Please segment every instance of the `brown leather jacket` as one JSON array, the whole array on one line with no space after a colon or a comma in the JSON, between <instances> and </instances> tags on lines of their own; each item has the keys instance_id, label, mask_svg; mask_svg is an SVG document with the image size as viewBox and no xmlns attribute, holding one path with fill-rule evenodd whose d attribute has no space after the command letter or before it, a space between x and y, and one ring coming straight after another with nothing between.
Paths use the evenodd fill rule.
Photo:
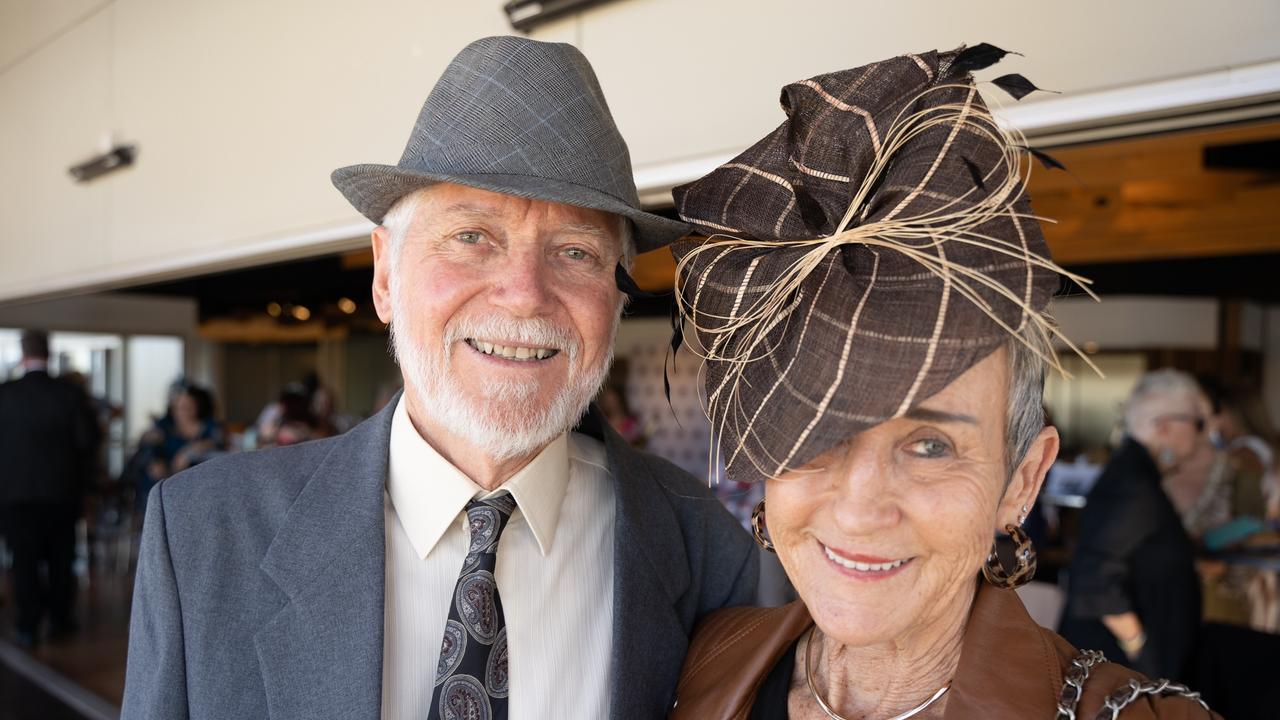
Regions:
<instances>
[{"instance_id":1,"label":"brown leather jacket","mask_svg":"<svg viewBox=\"0 0 1280 720\"><path fill-rule=\"evenodd\" d=\"M978 592L963 641L958 670L946 697L945 718L951 720L1054 719L1066 671L1079 652L1058 635L1035 624L1014 591L997 589L984 583ZM779 608L732 608L713 613L696 628L677 690L677 703L670 716L671 720L747 720L758 689L778 660L813 624L802 601ZM1196 701L1184 697L1143 695L1120 713L1121 720L1222 719L1215 713L1206 712ZM1093 666L1076 712L1082 720L1096 717L1107 695L1126 685L1130 679L1145 680L1141 675L1111 662Z\"/></svg>"}]
</instances>

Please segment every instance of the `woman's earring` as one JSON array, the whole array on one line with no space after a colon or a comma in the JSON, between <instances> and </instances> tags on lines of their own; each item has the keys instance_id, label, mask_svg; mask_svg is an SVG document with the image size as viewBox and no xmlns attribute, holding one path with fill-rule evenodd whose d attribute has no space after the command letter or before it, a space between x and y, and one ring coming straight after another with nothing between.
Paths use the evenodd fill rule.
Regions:
<instances>
[{"instance_id":1,"label":"woman's earring","mask_svg":"<svg viewBox=\"0 0 1280 720\"><path fill-rule=\"evenodd\" d=\"M776 553L775 547L770 538L766 536L765 517L765 500L761 499L755 507L751 517L751 529L756 542L765 550Z\"/></svg>"},{"instance_id":2,"label":"woman's earring","mask_svg":"<svg viewBox=\"0 0 1280 720\"><path fill-rule=\"evenodd\" d=\"M1014 554L1015 566L1012 572L1007 572L1000 562L996 549L996 543L993 542L992 548L982 567L983 574L988 583L996 587L1006 589L1014 589L1031 581L1034 576L1037 565L1036 553L1030 538L1020 526L1009 524L1005 529L1015 544Z\"/></svg>"}]
</instances>

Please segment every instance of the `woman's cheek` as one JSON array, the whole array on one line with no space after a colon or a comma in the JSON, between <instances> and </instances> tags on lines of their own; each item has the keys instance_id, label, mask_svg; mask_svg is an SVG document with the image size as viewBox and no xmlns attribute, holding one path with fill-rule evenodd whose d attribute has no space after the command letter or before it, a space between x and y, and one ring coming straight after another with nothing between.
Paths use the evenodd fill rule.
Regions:
<instances>
[{"instance_id":1,"label":"woman's cheek","mask_svg":"<svg viewBox=\"0 0 1280 720\"><path fill-rule=\"evenodd\" d=\"M916 528L929 539L928 544L937 552L950 555L961 554L967 559L978 555L985 556L992 538L988 527L988 518L993 517L998 498L987 487L983 478L964 475L950 478L935 478L927 489L918 485L914 488L911 517Z\"/></svg>"},{"instance_id":2,"label":"woman's cheek","mask_svg":"<svg viewBox=\"0 0 1280 720\"><path fill-rule=\"evenodd\" d=\"M780 480L774 479L766 482L766 507L764 529L766 536L774 543L776 552L785 570L792 579L802 581L809 575L801 565L799 547L805 540L805 529L815 508L816 488L807 488L808 479L789 478Z\"/></svg>"},{"instance_id":3,"label":"woman's cheek","mask_svg":"<svg viewBox=\"0 0 1280 720\"><path fill-rule=\"evenodd\" d=\"M763 529L764 533L774 544L780 555L788 551L793 543L792 537L796 534L798 526L802 524L799 518L803 516L803 510L793 504L791 493L774 491L766 499L766 506Z\"/></svg>"}]
</instances>

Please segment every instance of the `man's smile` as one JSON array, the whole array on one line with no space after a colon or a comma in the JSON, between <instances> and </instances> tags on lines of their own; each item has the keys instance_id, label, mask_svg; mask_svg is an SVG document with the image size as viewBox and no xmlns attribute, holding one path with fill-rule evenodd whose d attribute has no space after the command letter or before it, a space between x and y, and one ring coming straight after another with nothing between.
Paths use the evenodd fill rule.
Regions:
<instances>
[{"instance_id":1,"label":"man's smile","mask_svg":"<svg viewBox=\"0 0 1280 720\"><path fill-rule=\"evenodd\" d=\"M466 338L465 342L473 349L483 354L515 361L538 361L548 359L558 354L559 350L554 348L532 347L509 344L501 344L473 338Z\"/></svg>"}]
</instances>

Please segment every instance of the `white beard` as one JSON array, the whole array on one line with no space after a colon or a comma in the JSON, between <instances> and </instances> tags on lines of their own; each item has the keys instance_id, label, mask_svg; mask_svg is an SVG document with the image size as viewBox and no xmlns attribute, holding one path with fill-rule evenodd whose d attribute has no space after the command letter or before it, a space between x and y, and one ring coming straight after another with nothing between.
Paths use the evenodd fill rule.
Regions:
<instances>
[{"instance_id":1,"label":"white beard","mask_svg":"<svg viewBox=\"0 0 1280 720\"><path fill-rule=\"evenodd\" d=\"M394 318L409 318L396 283L391 286L393 321L390 328L393 351L408 385L417 391L422 410L428 413L431 421L486 454L491 461L501 462L533 454L576 424L604 382L613 359L613 343L621 313L615 315L607 352L595 367L578 368L580 349L572 334L543 319L519 320L499 317L454 319L447 324L441 344L432 349L398 331ZM449 361L458 341L475 338L499 338L528 346L559 348L565 355L569 370L567 381L544 408L532 406L539 383L485 378L478 397L471 397L449 370Z\"/></svg>"}]
</instances>

